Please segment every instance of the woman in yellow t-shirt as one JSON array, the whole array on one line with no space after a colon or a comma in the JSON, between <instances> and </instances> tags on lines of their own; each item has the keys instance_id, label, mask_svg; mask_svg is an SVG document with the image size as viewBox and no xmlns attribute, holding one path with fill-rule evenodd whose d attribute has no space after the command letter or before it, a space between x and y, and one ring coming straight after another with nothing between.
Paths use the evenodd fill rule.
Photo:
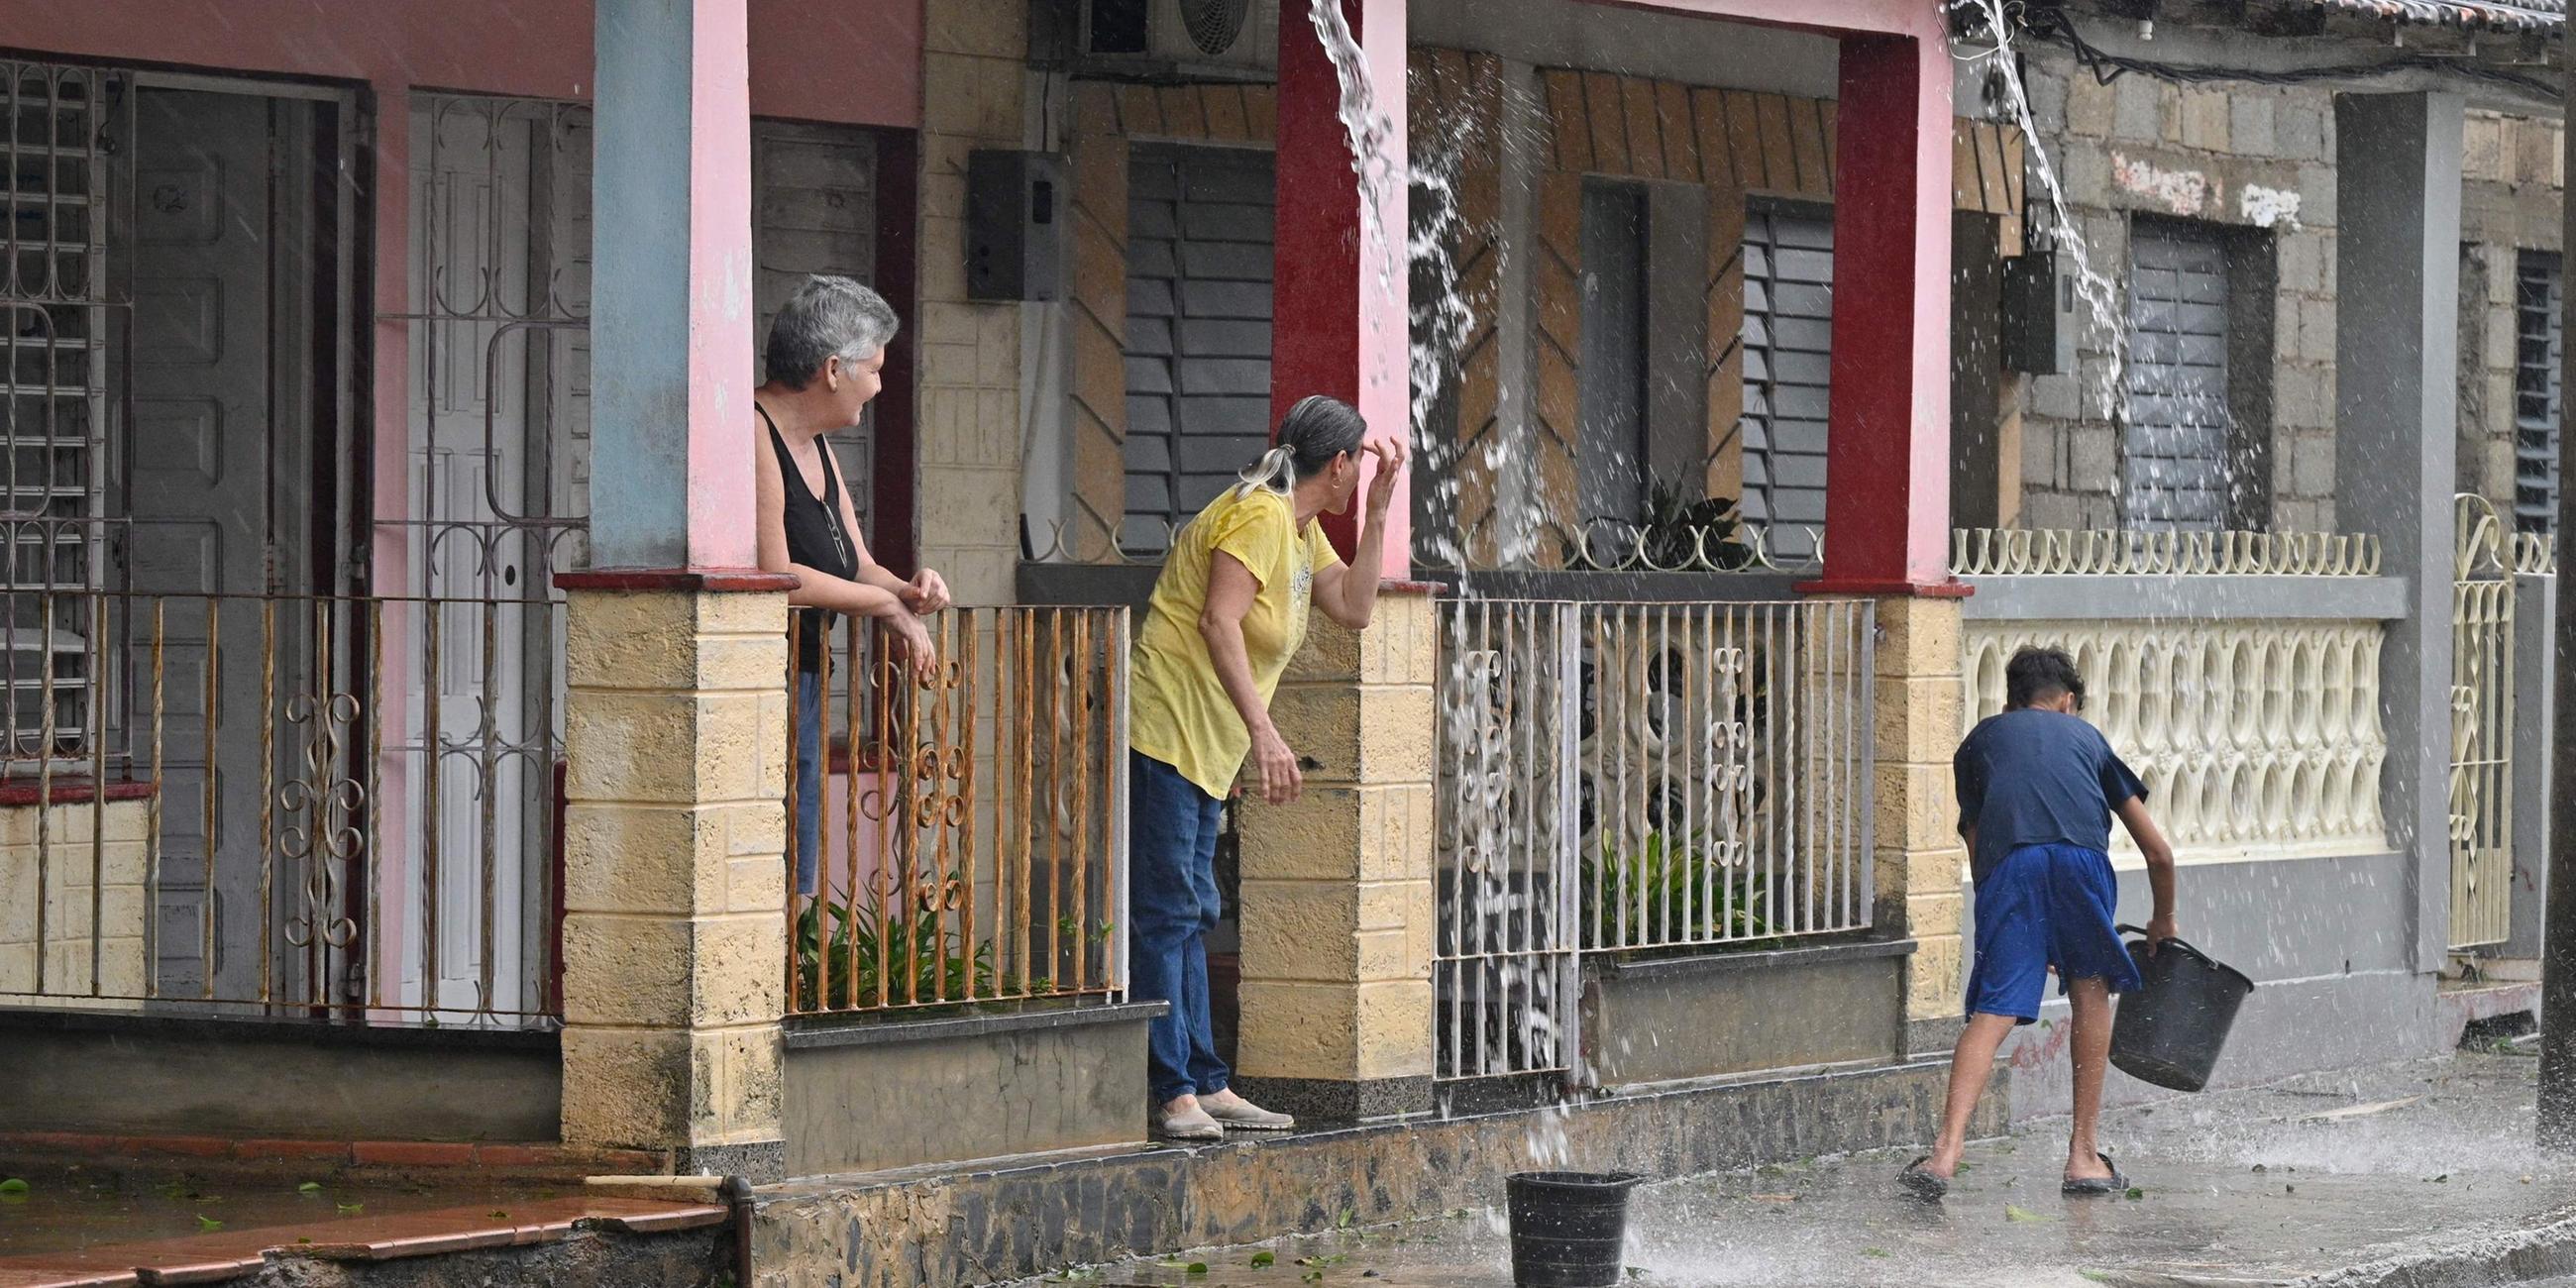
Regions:
<instances>
[{"instance_id":1,"label":"woman in yellow t-shirt","mask_svg":"<svg viewBox=\"0 0 2576 1288\"><path fill-rule=\"evenodd\" d=\"M1295 1120L1256 1106L1229 1089L1230 1072L1212 1046L1204 938L1221 914L1212 865L1221 805L1249 757L1259 774L1261 796L1275 805L1296 800L1303 778L1267 710L1282 671L1305 637L1310 605L1352 630L1368 625L1378 590L1385 521L1408 455L1401 436L1365 443L1366 423L1354 407L1317 395L1293 406L1279 426L1275 446L1179 532L1156 584L1133 661L1131 720L1131 997L1171 1003L1150 1028L1149 1059L1154 1132L1165 1139L1216 1140L1227 1130L1284 1130ZM1344 565L1315 522L1320 513L1346 513L1358 489L1364 455L1376 460L1352 568Z\"/></svg>"}]
</instances>

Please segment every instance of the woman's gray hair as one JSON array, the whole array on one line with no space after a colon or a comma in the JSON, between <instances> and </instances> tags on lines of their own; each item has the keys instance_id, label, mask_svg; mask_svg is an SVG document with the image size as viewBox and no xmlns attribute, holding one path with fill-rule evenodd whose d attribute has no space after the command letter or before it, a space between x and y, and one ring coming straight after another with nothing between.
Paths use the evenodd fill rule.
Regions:
<instances>
[{"instance_id":1,"label":"woman's gray hair","mask_svg":"<svg viewBox=\"0 0 2576 1288\"><path fill-rule=\"evenodd\" d=\"M845 364L859 362L880 352L896 333L900 322L890 305L873 290L845 276L810 275L785 302L772 324L765 350L766 377L800 390L810 385L830 358L840 357Z\"/></svg>"}]
</instances>

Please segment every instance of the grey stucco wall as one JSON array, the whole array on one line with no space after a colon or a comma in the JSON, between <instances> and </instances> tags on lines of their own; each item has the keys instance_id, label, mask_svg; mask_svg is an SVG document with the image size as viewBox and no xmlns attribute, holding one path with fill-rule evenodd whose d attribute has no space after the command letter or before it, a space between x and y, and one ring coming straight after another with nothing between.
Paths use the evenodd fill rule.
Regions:
<instances>
[{"instance_id":1,"label":"grey stucco wall","mask_svg":"<svg viewBox=\"0 0 2576 1288\"><path fill-rule=\"evenodd\" d=\"M2247 1086L2302 1072L2373 1064L2437 1052L2445 1045L2435 1006L2438 976L2414 970L2407 855L2389 854L2187 865L2178 872L2177 916L2184 939L2255 978L2258 987L2236 1022L2212 1085ZM2067 1003L2051 995L2037 1025L2022 1027L2007 1042L2002 1057L2013 1071L2012 1098L2016 1117L2066 1113L2072 1082L2066 1044ZM2151 897L2143 870L2120 873L2120 917L2141 924L2150 913ZM2110 1104L2131 1103L2173 1095L2113 1071L2105 1095ZM1967 927L1973 947L1973 894Z\"/></svg>"}]
</instances>

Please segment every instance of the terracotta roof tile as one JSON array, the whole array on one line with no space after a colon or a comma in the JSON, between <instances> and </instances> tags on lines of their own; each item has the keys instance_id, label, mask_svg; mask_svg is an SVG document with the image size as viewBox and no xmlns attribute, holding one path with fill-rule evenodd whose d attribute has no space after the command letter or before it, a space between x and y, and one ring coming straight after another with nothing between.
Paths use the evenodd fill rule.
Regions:
<instances>
[{"instance_id":1,"label":"terracotta roof tile","mask_svg":"<svg viewBox=\"0 0 2576 1288\"><path fill-rule=\"evenodd\" d=\"M2567 0L2307 0L2315 7L2409 23L2512 32L2557 32L2566 25Z\"/></svg>"}]
</instances>

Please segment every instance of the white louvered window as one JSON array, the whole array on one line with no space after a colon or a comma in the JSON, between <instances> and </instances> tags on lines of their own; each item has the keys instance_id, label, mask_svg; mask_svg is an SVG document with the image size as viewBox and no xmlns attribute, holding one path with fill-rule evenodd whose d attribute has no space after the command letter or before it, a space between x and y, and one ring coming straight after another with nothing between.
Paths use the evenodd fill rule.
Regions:
<instances>
[{"instance_id":1,"label":"white louvered window","mask_svg":"<svg viewBox=\"0 0 2576 1288\"><path fill-rule=\"evenodd\" d=\"M2553 533L2557 508L2562 400L2563 315L2564 288L2562 262L2557 254L2527 251L2519 255L2516 288L2515 419L2515 524L2520 532Z\"/></svg>"},{"instance_id":2,"label":"white louvered window","mask_svg":"<svg viewBox=\"0 0 2576 1288\"><path fill-rule=\"evenodd\" d=\"M2174 221L2140 221L2134 226L2120 497L2124 525L2132 530L2216 531L2227 525L2233 421L2229 401L2229 281L2226 246L2218 229Z\"/></svg>"},{"instance_id":3,"label":"white louvered window","mask_svg":"<svg viewBox=\"0 0 2576 1288\"><path fill-rule=\"evenodd\" d=\"M1770 549L1778 557L1798 560L1812 555L1824 527L1832 317L1833 225L1830 212L1758 204L1748 211L1744 236L1744 318L1743 515L1748 522L1767 529Z\"/></svg>"}]
</instances>

